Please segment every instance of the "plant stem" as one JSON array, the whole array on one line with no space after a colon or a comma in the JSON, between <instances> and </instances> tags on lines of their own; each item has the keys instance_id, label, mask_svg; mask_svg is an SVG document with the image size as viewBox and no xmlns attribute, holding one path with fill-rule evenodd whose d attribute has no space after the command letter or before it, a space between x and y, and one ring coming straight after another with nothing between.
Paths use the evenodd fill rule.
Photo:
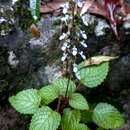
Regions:
<instances>
[{"instance_id":1,"label":"plant stem","mask_svg":"<svg viewBox=\"0 0 130 130\"><path fill-rule=\"evenodd\" d=\"M68 90L70 81L70 76L67 83L66 94L65 92L65 97L67 97Z\"/></svg>"},{"instance_id":2,"label":"plant stem","mask_svg":"<svg viewBox=\"0 0 130 130\"><path fill-rule=\"evenodd\" d=\"M62 97L60 96L58 100L58 102L56 110L58 113L60 109L61 101Z\"/></svg>"}]
</instances>

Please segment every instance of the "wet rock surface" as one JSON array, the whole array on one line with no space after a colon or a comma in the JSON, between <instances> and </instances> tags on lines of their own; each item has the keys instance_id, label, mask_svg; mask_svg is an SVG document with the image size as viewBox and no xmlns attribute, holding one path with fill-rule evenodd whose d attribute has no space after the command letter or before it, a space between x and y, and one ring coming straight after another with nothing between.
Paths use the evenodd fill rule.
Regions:
<instances>
[{"instance_id":1,"label":"wet rock surface","mask_svg":"<svg viewBox=\"0 0 130 130\"><path fill-rule=\"evenodd\" d=\"M59 54L57 46L59 44L57 40L57 27L56 30L53 24L56 19L57 18L49 17L51 18L45 17L47 18L42 18L38 25L39 30L40 28L41 34L40 38L31 38L31 34L30 31L24 31L20 28L14 24L13 23L9 31L4 35L0 35L0 116L0 129L3 130L28 130L28 126L30 119L29 117L23 116L15 111L9 104L8 101L8 97L13 94L17 93L19 91L24 89L35 88L39 88L57 78L61 75L61 67L58 65L59 61L58 56L59 58ZM10 5L9 8L10 10Z\"/></svg>"},{"instance_id":2,"label":"wet rock surface","mask_svg":"<svg viewBox=\"0 0 130 130\"><path fill-rule=\"evenodd\" d=\"M116 64L113 64L112 68L111 69L109 80L109 87L112 92L116 95L118 101L122 107L123 109L123 114L125 118L126 122L125 126L121 129L118 130L130 130L130 54L129 54L125 56L124 56L118 60Z\"/></svg>"},{"instance_id":3,"label":"wet rock surface","mask_svg":"<svg viewBox=\"0 0 130 130\"><path fill-rule=\"evenodd\" d=\"M8 106L4 107L4 111L3 109L0 109L0 116L1 114L0 119L0 129L3 130L19 130L17 129L22 130L28 130L28 126L25 124L29 123L30 117L21 115L18 114L20 113L18 113L12 108Z\"/></svg>"}]
</instances>

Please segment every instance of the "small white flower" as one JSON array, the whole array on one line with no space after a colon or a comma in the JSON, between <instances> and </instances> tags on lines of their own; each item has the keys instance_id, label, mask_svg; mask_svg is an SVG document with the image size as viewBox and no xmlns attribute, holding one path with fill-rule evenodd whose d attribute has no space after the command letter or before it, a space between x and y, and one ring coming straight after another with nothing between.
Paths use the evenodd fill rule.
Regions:
<instances>
[{"instance_id":1,"label":"small white flower","mask_svg":"<svg viewBox=\"0 0 130 130\"><path fill-rule=\"evenodd\" d=\"M80 80L80 74L78 70L78 65L74 63L73 66L73 71L75 74L75 76L78 77L76 78Z\"/></svg>"},{"instance_id":2,"label":"small white flower","mask_svg":"<svg viewBox=\"0 0 130 130\"><path fill-rule=\"evenodd\" d=\"M66 8L65 9L64 7L63 12L65 15L68 11L68 9Z\"/></svg>"},{"instance_id":3,"label":"small white flower","mask_svg":"<svg viewBox=\"0 0 130 130\"><path fill-rule=\"evenodd\" d=\"M69 6L69 2L67 2L64 4L60 6L63 8L63 14L66 14L68 12Z\"/></svg>"},{"instance_id":4,"label":"small white flower","mask_svg":"<svg viewBox=\"0 0 130 130\"><path fill-rule=\"evenodd\" d=\"M79 52L79 53L84 60L86 60L86 56L82 53L84 52L83 51Z\"/></svg>"},{"instance_id":5,"label":"small white flower","mask_svg":"<svg viewBox=\"0 0 130 130\"><path fill-rule=\"evenodd\" d=\"M74 47L73 46L72 51L73 56L76 56L78 51L77 50L77 49L78 48Z\"/></svg>"},{"instance_id":6,"label":"small white flower","mask_svg":"<svg viewBox=\"0 0 130 130\"><path fill-rule=\"evenodd\" d=\"M86 56L84 55L82 55L82 57L85 61L86 60Z\"/></svg>"},{"instance_id":7,"label":"small white flower","mask_svg":"<svg viewBox=\"0 0 130 130\"><path fill-rule=\"evenodd\" d=\"M59 41L60 40L66 39L64 38L68 35L65 33L64 33L59 37Z\"/></svg>"},{"instance_id":8,"label":"small white flower","mask_svg":"<svg viewBox=\"0 0 130 130\"><path fill-rule=\"evenodd\" d=\"M86 36L85 31L80 31L81 34L84 39L87 39L87 34Z\"/></svg>"},{"instance_id":9,"label":"small white flower","mask_svg":"<svg viewBox=\"0 0 130 130\"><path fill-rule=\"evenodd\" d=\"M66 49L66 46L62 46L61 49L63 51L67 50Z\"/></svg>"},{"instance_id":10,"label":"small white flower","mask_svg":"<svg viewBox=\"0 0 130 130\"><path fill-rule=\"evenodd\" d=\"M68 30L67 35L70 35L70 31L69 32Z\"/></svg>"},{"instance_id":11,"label":"small white flower","mask_svg":"<svg viewBox=\"0 0 130 130\"><path fill-rule=\"evenodd\" d=\"M68 19L69 21L69 15L65 15L65 16L61 18L61 21L66 23L67 24Z\"/></svg>"},{"instance_id":12,"label":"small white flower","mask_svg":"<svg viewBox=\"0 0 130 130\"><path fill-rule=\"evenodd\" d=\"M81 8L83 6L83 2L80 0L75 0L75 1L79 8L80 7Z\"/></svg>"},{"instance_id":13,"label":"small white flower","mask_svg":"<svg viewBox=\"0 0 130 130\"><path fill-rule=\"evenodd\" d=\"M18 0L12 0L12 4L14 5Z\"/></svg>"},{"instance_id":14,"label":"small white flower","mask_svg":"<svg viewBox=\"0 0 130 130\"><path fill-rule=\"evenodd\" d=\"M81 79L80 74L81 73L77 72L75 74L78 80L80 80Z\"/></svg>"},{"instance_id":15,"label":"small white flower","mask_svg":"<svg viewBox=\"0 0 130 130\"><path fill-rule=\"evenodd\" d=\"M78 71L77 64L73 64L73 72L76 73Z\"/></svg>"},{"instance_id":16,"label":"small white flower","mask_svg":"<svg viewBox=\"0 0 130 130\"><path fill-rule=\"evenodd\" d=\"M80 8L84 5L82 4L84 3L81 2L77 3L78 7L80 7Z\"/></svg>"},{"instance_id":17,"label":"small white flower","mask_svg":"<svg viewBox=\"0 0 130 130\"><path fill-rule=\"evenodd\" d=\"M87 45L84 40L79 43L85 48L87 48Z\"/></svg>"},{"instance_id":18,"label":"small white flower","mask_svg":"<svg viewBox=\"0 0 130 130\"><path fill-rule=\"evenodd\" d=\"M76 72L78 71L77 67L73 67L73 72L77 73Z\"/></svg>"},{"instance_id":19,"label":"small white flower","mask_svg":"<svg viewBox=\"0 0 130 130\"><path fill-rule=\"evenodd\" d=\"M86 34L82 34L82 37L85 39L87 39L87 35Z\"/></svg>"},{"instance_id":20,"label":"small white flower","mask_svg":"<svg viewBox=\"0 0 130 130\"><path fill-rule=\"evenodd\" d=\"M37 16L33 16L34 20L37 20L39 18Z\"/></svg>"},{"instance_id":21,"label":"small white flower","mask_svg":"<svg viewBox=\"0 0 130 130\"><path fill-rule=\"evenodd\" d=\"M66 58L67 57L62 56L64 57L61 57L61 61L64 62Z\"/></svg>"},{"instance_id":22,"label":"small white flower","mask_svg":"<svg viewBox=\"0 0 130 130\"><path fill-rule=\"evenodd\" d=\"M62 51L64 51L69 47L67 42L65 42L61 48Z\"/></svg>"},{"instance_id":23,"label":"small white flower","mask_svg":"<svg viewBox=\"0 0 130 130\"><path fill-rule=\"evenodd\" d=\"M67 56L67 54L63 53L63 57L62 55L61 60L63 62L66 60Z\"/></svg>"},{"instance_id":24,"label":"small white flower","mask_svg":"<svg viewBox=\"0 0 130 130\"><path fill-rule=\"evenodd\" d=\"M70 39L67 39L66 42L69 43L70 43Z\"/></svg>"}]
</instances>

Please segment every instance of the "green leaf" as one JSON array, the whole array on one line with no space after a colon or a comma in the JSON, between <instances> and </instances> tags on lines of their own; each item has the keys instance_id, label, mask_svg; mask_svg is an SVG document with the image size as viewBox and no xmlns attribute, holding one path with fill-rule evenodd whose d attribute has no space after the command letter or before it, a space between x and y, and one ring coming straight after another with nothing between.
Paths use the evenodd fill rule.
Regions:
<instances>
[{"instance_id":1,"label":"green leaf","mask_svg":"<svg viewBox=\"0 0 130 130\"><path fill-rule=\"evenodd\" d=\"M74 130L89 130L89 128L84 124L78 124L76 129Z\"/></svg>"},{"instance_id":2,"label":"green leaf","mask_svg":"<svg viewBox=\"0 0 130 130\"><path fill-rule=\"evenodd\" d=\"M76 87L74 83L70 80L65 78L61 78L59 79L55 81L54 81L52 85L54 85L54 86L56 89L58 95L60 95L65 96L67 88L67 84L68 86L68 90L67 95L69 95L73 93L76 89Z\"/></svg>"},{"instance_id":3,"label":"green leaf","mask_svg":"<svg viewBox=\"0 0 130 130\"><path fill-rule=\"evenodd\" d=\"M96 87L102 83L106 77L108 73L109 67L109 62L105 62L99 65L95 65L87 67L84 67L85 61L83 62L78 65L78 71L77 73L80 77L80 82L84 84L87 87L91 88Z\"/></svg>"},{"instance_id":4,"label":"green leaf","mask_svg":"<svg viewBox=\"0 0 130 130\"><path fill-rule=\"evenodd\" d=\"M48 104L54 101L58 96L58 94L57 94L54 86L50 85L46 86L40 89L39 91L39 95L40 95L42 99L42 103L44 104Z\"/></svg>"},{"instance_id":5,"label":"green leaf","mask_svg":"<svg viewBox=\"0 0 130 130\"><path fill-rule=\"evenodd\" d=\"M70 96L69 101L69 105L73 108L81 110L85 110L89 109L89 108L88 104L86 100L81 94L77 93L74 93Z\"/></svg>"},{"instance_id":6,"label":"green leaf","mask_svg":"<svg viewBox=\"0 0 130 130\"><path fill-rule=\"evenodd\" d=\"M95 130L104 130L106 129L100 127Z\"/></svg>"},{"instance_id":7,"label":"green leaf","mask_svg":"<svg viewBox=\"0 0 130 130\"><path fill-rule=\"evenodd\" d=\"M32 114L36 112L38 110L41 100L40 96L38 94L37 90L33 89L30 89L22 91L17 94L15 95L17 96L13 96L9 98L9 101L14 108L19 112L25 114Z\"/></svg>"},{"instance_id":8,"label":"green leaf","mask_svg":"<svg viewBox=\"0 0 130 130\"><path fill-rule=\"evenodd\" d=\"M109 104L105 103L99 103L94 110L93 115L93 121L99 126L106 129L113 129L122 127L124 123L124 120L120 113L116 108Z\"/></svg>"},{"instance_id":9,"label":"green leaf","mask_svg":"<svg viewBox=\"0 0 130 130\"><path fill-rule=\"evenodd\" d=\"M87 123L92 122L92 112L90 111L81 111L81 120L83 123Z\"/></svg>"},{"instance_id":10,"label":"green leaf","mask_svg":"<svg viewBox=\"0 0 130 130\"><path fill-rule=\"evenodd\" d=\"M34 19L37 20L39 18L40 14L40 8L41 0L28 0L30 1L30 5L31 13Z\"/></svg>"},{"instance_id":11,"label":"green leaf","mask_svg":"<svg viewBox=\"0 0 130 130\"><path fill-rule=\"evenodd\" d=\"M61 122L61 126L62 130L75 130L77 125L79 124L80 118L80 111L76 110L72 110L68 108L64 109L64 110Z\"/></svg>"},{"instance_id":12,"label":"green leaf","mask_svg":"<svg viewBox=\"0 0 130 130\"><path fill-rule=\"evenodd\" d=\"M29 130L57 130L60 124L61 118L60 114L54 111L48 107L46 106L44 106L38 110L33 116L31 121L30 128Z\"/></svg>"}]
</instances>

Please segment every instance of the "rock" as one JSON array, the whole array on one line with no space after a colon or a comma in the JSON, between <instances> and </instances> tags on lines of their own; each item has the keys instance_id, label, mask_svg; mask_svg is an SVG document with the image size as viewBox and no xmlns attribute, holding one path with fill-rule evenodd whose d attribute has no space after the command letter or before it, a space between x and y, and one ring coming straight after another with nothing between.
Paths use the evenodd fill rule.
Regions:
<instances>
[{"instance_id":1,"label":"rock","mask_svg":"<svg viewBox=\"0 0 130 130\"><path fill-rule=\"evenodd\" d=\"M100 36L105 35L105 30L106 28L110 28L111 27L107 24L106 20L100 19L102 18L98 18L95 16L90 14L86 14L82 16L83 23L87 26L90 26L96 23L98 24L95 26L95 30L94 31L96 36Z\"/></svg>"},{"instance_id":2,"label":"rock","mask_svg":"<svg viewBox=\"0 0 130 130\"><path fill-rule=\"evenodd\" d=\"M111 67L111 72L109 74L109 85L111 90L117 92L117 93L122 90L128 88L129 88L130 84L129 80L130 82L130 56L129 54L125 56L124 56L118 60L118 62L113 64L112 69Z\"/></svg>"},{"instance_id":3,"label":"rock","mask_svg":"<svg viewBox=\"0 0 130 130\"><path fill-rule=\"evenodd\" d=\"M12 1L10 0L0 0L0 4L3 5L11 5L12 3Z\"/></svg>"},{"instance_id":4,"label":"rock","mask_svg":"<svg viewBox=\"0 0 130 130\"><path fill-rule=\"evenodd\" d=\"M14 10L13 10L11 5L7 6L0 5L0 10L2 15L0 15L0 24L4 24L8 25L9 23L6 21L10 21L13 17L13 22L11 21L11 27L9 31L7 31L6 35L0 35L0 47L1 53L6 47L7 51L1 55L0 54L0 58L5 60L0 60L2 63L1 62L0 77L0 100L3 105L8 100L8 96L17 92L24 89L35 88L39 88L39 87L47 84L60 75L60 68L57 64L59 53L57 50L59 45L57 39L54 34L58 31L58 27L54 26L55 21L57 21L57 18L48 16L44 17L46 18L41 18L41 19L38 24L38 27L41 33L41 37L37 39L34 38L30 39L30 32L24 31L20 28L17 25L17 19L14 18ZM6 15L9 11L11 15ZM7 57L3 58L3 54ZM3 70L5 69L7 69L4 73ZM7 20L7 16L9 16L8 18ZM5 77L6 74L6 79ZM6 67L7 64L7 68Z\"/></svg>"},{"instance_id":5,"label":"rock","mask_svg":"<svg viewBox=\"0 0 130 130\"><path fill-rule=\"evenodd\" d=\"M10 51L9 54L8 60L9 64L15 67L16 67L19 62L16 58L16 56L13 51Z\"/></svg>"},{"instance_id":6,"label":"rock","mask_svg":"<svg viewBox=\"0 0 130 130\"><path fill-rule=\"evenodd\" d=\"M115 129L118 130L130 130L130 110L129 112L130 108L130 89L126 91L128 92L128 94L121 97L121 101L123 108L123 114L125 119L125 123L124 127L120 129ZM122 95L122 94L121 93L121 95Z\"/></svg>"},{"instance_id":7,"label":"rock","mask_svg":"<svg viewBox=\"0 0 130 130\"><path fill-rule=\"evenodd\" d=\"M44 85L50 82L57 77L60 73L60 68L57 64L59 53L57 50L59 45L57 39L54 34L58 31L58 27L54 28L54 24L57 19L54 17L45 17L40 20L38 24L38 27L41 33L41 37L39 38L33 38L29 39L29 33L25 32L18 28L16 28L14 32L10 33L6 36L2 37L0 37L1 42L0 45L3 47L7 47L9 51L8 52L9 56L8 57L8 62L11 67L11 72L7 75L12 78L10 80L9 78L10 86L8 89L15 93L15 91L19 91L26 88L38 88L42 85ZM50 52L51 50L51 53L47 53ZM56 44L58 45L57 47ZM53 48L56 47L55 49Z\"/></svg>"},{"instance_id":8,"label":"rock","mask_svg":"<svg viewBox=\"0 0 130 130\"><path fill-rule=\"evenodd\" d=\"M0 5L0 38L2 36L6 36L10 33L8 32L11 32L15 23L14 22L14 15L13 8L11 6L7 5Z\"/></svg>"},{"instance_id":9,"label":"rock","mask_svg":"<svg viewBox=\"0 0 130 130\"><path fill-rule=\"evenodd\" d=\"M4 109L1 109L0 114L1 115L0 118L0 129L3 130L19 130L17 129L22 130L27 130L27 127L29 123L29 117L22 116L12 108L6 106Z\"/></svg>"},{"instance_id":10,"label":"rock","mask_svg":"<svg viewBox=\"0 0 130 130\"><path fill-rule=\"evenodd\" d=\"M94 24L96 18L95 17L95 16L88 14L86 14L82 16L83 23L87 26L93 24Z\"/></svg>"},{"instance_id":11,"label":"rock","mask_svg":"<svg viewBox=\"0 0 130 130\"><path fill-rule=\"evenodd\" d=\"M111 28L110 27L105 20L99 20L97 25L95 29L95 34L96 36L100 36L105 35L105 31L103 31L107 28Z\"/></svg>"},{"instance_id":12,"label":"rock","mask_svg":"<svg viewBox=\"0 0 130 130\"><path fill-rule=\"evenodd\" d=\"M54 65L49 66L49 65L45 67L45 75L46 75L48 80L50 83L56 79L57 79L62 76L61 67L58 66L54 64Z\"/></svg>"},{"instance_id":13,"label":"rock","mask_svg":"<svg viewBox=\"0 0 130 130\"><path fill-rule=\"evenodd\" d=\"M110 73L109 74L109 82L108 80L107 84L111 90L113 94L113 95L117 95L115 97L118 102L119 103L120 103L123 109L123 114L125 119L125 123L124 127L120 129L115 129L118 130L130 130L130 110L129 112L130 108L130 54L127 55L120 58L112 64Z\"/></svg>"},{"instance_id":14,"label":"rock","mask_svg":"<svg viewBox=\"0 0 130 130\"><path fill-rule=\"evenodd\" d=\"M50 43L52 39L54 34L58 31L59 27L60 26L54 26L54 24L57 20L58 21L59 18L47 16L46 17L42 17L40 21L38 22L38 26L39 30L41 33L41 34L40 38L36 39L38 38L34 38L30 40L30 46L32 47L36 46L34 47L39 46L44 48L47 47L49 43Z\"/></svg>"}]
</instances>

